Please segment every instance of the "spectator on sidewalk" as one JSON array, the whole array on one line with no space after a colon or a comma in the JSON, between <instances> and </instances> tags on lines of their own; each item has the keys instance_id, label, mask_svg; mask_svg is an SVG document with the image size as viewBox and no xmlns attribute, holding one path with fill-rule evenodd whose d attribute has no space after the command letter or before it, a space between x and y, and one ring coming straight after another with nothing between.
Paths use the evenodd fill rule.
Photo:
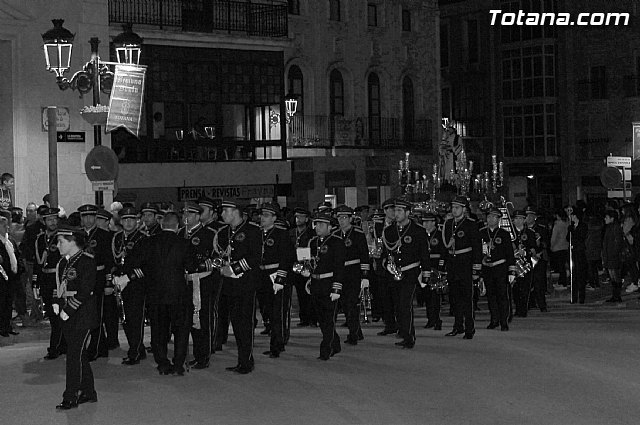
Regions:
<instances>
[{"instance_id":1,"label":"spectator on sidewalk","mask_svg":"<svg viewBox=\"0 0 640 425\"><path fill-rule=\"evenodd\" d=\"M568 225L566 215L563 209L558 209L554 215L555 219L552 230L550 245L550 252L551 266L553 271L559 273L559 279L557 283L558 286L567 287L567 280L566 265L569 260L569 251L568 253L569 244L567 240L567 233Z\"/></svg>"},{"instance_id":2,"label":"spectator on sidewalk","mask_svg":"<svg viewBox=\"0 0 640 425\"><path fill-rule=\"evenodd\" d=\"M603 227L602 218L594 210L589 209L586 219L588 231L585 243L586 247L586 253L588 265L587 278L587 290L593 290L600 287L599 272L601 261Z\"/></svg>"},{"instance_id":3,"label":"spectator on sidewalk","mask_svg":"<svg viewBox=\"0 0 640 425\"><path fill-rule=\"evenodd\" d=\"M626 289L627 294L638 290L638 280L639 276L638 263L638 254L640 246L640 229L638 225L638 216L634 207L629 204L625 204L621 209L622 215L621 219L622 223L622 229L625 243L624 248L621 254L623 261L621 276L623 278L628 275L630 283Z\"/></svg>"},{"instance_id":4,"label":"spectator on sidewalk","mask_svg":"<svg viewBox=\"0 0 640 425\"><path fill-rule=\"evenodd\" d=\"M620 253L623 251L625 244L621 226L618 221L618 213L614 210L607 210L604 217L605 225L602 246L602 262L603 268L607 271L611 281L612 289L612 297L606 302L621 302L621 288L622 284L621 277L621 273L622 262Z\"/></svg>"},{"instance_id":5,"label":"spectator on sidewalk","mask_svg":"<svg viewBox=\"0 0 640 425\"><path fill-rule=\"evenodd\" d=\"M13 197L11 189L14 185L14 176L9 173L3 173L0 177L0 209L9 210L13 205Z\"/></svg>"}]
</instances>

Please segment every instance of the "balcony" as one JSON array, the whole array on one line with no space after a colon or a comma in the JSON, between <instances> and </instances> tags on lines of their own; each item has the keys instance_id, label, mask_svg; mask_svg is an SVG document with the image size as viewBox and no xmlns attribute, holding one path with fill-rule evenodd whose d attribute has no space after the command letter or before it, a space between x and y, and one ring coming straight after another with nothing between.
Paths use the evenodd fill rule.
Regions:
<instances>
[{"instance_id":1,"label":"balcony","mask_svg":"<svg viewBox=\"0 0 640 425\"><path fill-rule=\"evenodd\" d=\"M162 29L208 33L216 31L224 31L235 34L241 33L249 36L268 37L288 37L288 12L286 3L280 4L266 4L235 1L175 0L109 0L109 20L110 24L123 23L157 26Z\"/></svg>"},{"instance_id":2,"label":"balcony","mask_svg":"<svg viewBox=\"0 0 640 425\"><path fill-rule=\"evenodd\" d=\"M333 123L330 116L313 116L297 114L291 120L288 127L289 132L287 146L291 148L363 148L386 149L415 148L431 150L432 144L431 136L432 136L431 120L417 120L409 131L408 135L404 128L402 120L398 118L380 118L376 119L365 117L346 119L342 117L334 117Z\"/></svg>"}]
</instances>

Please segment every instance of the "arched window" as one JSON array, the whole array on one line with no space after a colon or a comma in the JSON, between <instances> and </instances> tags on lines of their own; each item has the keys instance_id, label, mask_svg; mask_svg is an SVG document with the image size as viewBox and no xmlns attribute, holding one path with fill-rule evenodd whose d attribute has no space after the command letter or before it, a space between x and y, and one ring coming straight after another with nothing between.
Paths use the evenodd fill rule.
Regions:
<instances>
[{"instance_id":1,"label":"arched window","mask_svg":"<svg viewBox=\"0 0 640 425\"><path fill-rule=\"evenodd\" d=\"M288 92L295 96L298 102L297 105L297 113L302 115L304 104L303 79L303 75L301 70L298 66L294 65L290 67L287 78L288 82Z\"/></svg>"},{"instance_id":2,"label":"arched window","mask_svg":"<svg viewBox=\"0 0 640 425\"><path fill-rule=\"evenodd\" d=\"M334 140L335 132L335 116L344 116L344 84L342 75L339 71L334 69L330 74L330 119L331 139Z\"/></svg>"},{"instance_id":3,"label":"arched window","mask_svg":"<svg viewBox=\"0 0 640 425\"><path fill-rule=\"evenodd\" d=\"M288 10L290 14L299 15L300 15L300 0L288 0Z\"/></svg>"},{"instance_id":4,"label":"arched window","mask_svg":"<svg viewBox=\"0 0 640 425\"><path fill-rule=\"evenodd\" d=\"M405 145L411 144L415 142L414 138L415 118L414 90L412 81L409 77L405 77L402 82L403 126L403 140Z\"/></svg>"},{"instance_id":5,"label":"arched window","mask_svg":"<svg viewBox=\"0 0 640 425\"><path fill-rule=\"evenodd\" d=\"M335 21L341 21L341 7L340 0L329 0L329 2L330 20Z\"/></svg>"},{"instance_id":6,"label":"arched window","mask_svg":"<svg viewBox=\"0 0 640 425\"><path fill-rule=\"evenodd\" d=\"M379 144L381 140L381 110L380 87L380 82L377 74L371 73L368 78L367 86L368 88L368 105L369 127L369 142L372 144Z\"/></svg>"}]
</instances>

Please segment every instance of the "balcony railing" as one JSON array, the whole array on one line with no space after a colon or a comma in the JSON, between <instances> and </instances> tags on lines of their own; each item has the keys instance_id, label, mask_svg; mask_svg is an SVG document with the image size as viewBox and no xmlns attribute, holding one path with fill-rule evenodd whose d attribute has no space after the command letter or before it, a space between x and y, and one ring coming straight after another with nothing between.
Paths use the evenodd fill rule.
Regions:
<instances>
[{"instance_id":1,"label":"balcony railing","mask_svg":"<svg viewBox=\"0 0 640 425\"><path fill-rule=\"evenodd\" d=\"M432 129L430 120L417 120L409 131L412 134L406 134L402 120L398 118L372 118L364 117L349 119L334 116L333 123L330 116L313 116L297 114L290 121L288 128L288 146L294 148L329 148L333 147L356 148L385 148L390 149L408 147L431 149L431 135ZM373 127L377 131L369 131Z\"/></svg>"},{"instance_id":2,"label":"balcony railing","mask_svg":"<svg viewBox=\"0 0 640 425\"><path fill-rule=\"evenodd\" d=\"M127 23L158 26L162 28L196 32L226 31L230 33L244 33L251 36L274 37L286 37L288 33L288 10L286 4L273 4L251 3L235 1L170 0L109 0L109 23Z\"/></svg>"}]
</instances>

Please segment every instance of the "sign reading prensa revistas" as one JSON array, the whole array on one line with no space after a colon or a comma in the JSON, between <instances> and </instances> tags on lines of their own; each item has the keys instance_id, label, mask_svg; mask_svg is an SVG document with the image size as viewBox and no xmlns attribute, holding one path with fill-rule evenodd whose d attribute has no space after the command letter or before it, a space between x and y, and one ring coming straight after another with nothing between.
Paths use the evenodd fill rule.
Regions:
<instances>
[{"instance_id":1,"label":"sign reading prensa revistas","mask_svg":"<svg viewBox=\"0 0 640 425\"><path fill-rule=\"evenodd\" d=\"M137 137L140 126L145 78L146 67L142 66L126 65L116 65L114 80L109 106L109 111L107 120L106 131L109 132L119 127L123 127Z\"/></svg>"}]
</instances>

